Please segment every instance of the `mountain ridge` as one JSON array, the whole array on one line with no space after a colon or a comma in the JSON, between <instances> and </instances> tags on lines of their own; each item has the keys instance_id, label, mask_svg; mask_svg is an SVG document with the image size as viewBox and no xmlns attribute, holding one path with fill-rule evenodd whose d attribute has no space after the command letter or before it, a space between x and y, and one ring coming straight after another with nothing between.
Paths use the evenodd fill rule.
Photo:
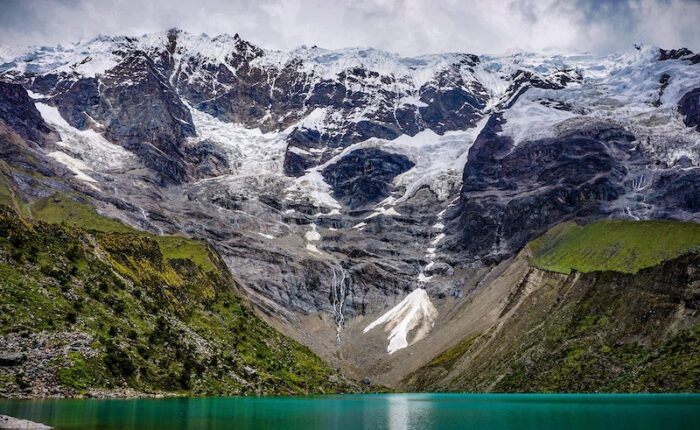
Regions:
<instances>
[{"instance_id":1,"label":"mountain ridge","mask_svg":"<svg viewBox=\"0 0 700 430\"><path fill-rule=\"evenodd\" d=\"M410 369L430 361L424 345L451 346L439 339L441 324L502 270L530 241L563 222L589 223L599 219L700 221L700 135L696 128L700 66L693 52L645 47L608 57L517 54L502 58L450 54L417 64L372 49L358 49L335 53L314 48L272 55L238 37L205 38L168 31L142 41L122 39L117 50L108 37L95 41L94 50L75 48L75 60L54 62L56 51L43 51L0 66L0 94L19 94L0 98L0 144L6 181L12 186L14 205L21 208L58 193L89 204L102 215L156 235L178 234L212 243L261 317L357 380L369 377L395 387ZM419 288L438 313L424 338L387 356L387 332L361 330ZM36 112L17 121L11 114L16 111ZM37 130L45 125L51 130L45 140Z\"/></svg>"}]
</instances>

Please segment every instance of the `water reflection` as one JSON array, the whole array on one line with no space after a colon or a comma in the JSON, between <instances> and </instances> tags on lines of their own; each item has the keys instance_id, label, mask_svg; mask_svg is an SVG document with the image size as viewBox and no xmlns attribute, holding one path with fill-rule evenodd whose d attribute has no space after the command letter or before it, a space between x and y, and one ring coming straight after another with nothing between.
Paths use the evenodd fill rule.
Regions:
<instances>
[{"instance_id":1,"label":"water reflection","mask_svg":"<svg viewBox=\"0 0 700 430\"><path fill-rule=\"evenodd\" d=\"M695 428L700 419L700 395L462 395L440 394L396 394L303 397L195 398L120 400L54 400L32 401L0 400L0 413L41 422L63 429L199 429L218 430L277 429L294 430L335 429L341 430L364 429L388 430L423 429L449 430L470 428L481 429L579 429L602 428L631 429L678 429Z\"/></svg>"},{"instance_id":2,"label":"water reflection","mask_svg":"<svg viewBox=\"0 0 700 430\"><path fill-rule=\"evenodd\" d=\"M397 395L388 398L388 405L387 409L388 419L388 430L404 430L409 428L409 400L403 395Z\"/></svg>"}]
</instances>

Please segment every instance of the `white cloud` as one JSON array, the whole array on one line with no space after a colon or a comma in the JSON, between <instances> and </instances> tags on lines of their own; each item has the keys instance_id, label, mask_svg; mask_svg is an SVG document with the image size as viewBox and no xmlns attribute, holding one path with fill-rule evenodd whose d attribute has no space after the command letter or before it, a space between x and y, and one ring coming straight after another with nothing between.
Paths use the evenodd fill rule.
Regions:
<instances>
[{"instance_id":1,"label":"white cloud","mask_svg":"<svg viewBox=\"0 0 700 430\"><path fill-rule=\"evenodd\" d=\"M610 52L629 49L634 42L641 42L667 47L685 46L700 50L700 2L691 0L351 0L328 1L324 0L186 0L59 0L1 0L3 8L0 18L0 41L12 44L55 44L93 37L98 34L140 34L175 27L208 34L235 33L263 47L289 49L304 44L335 48L354 46L371 46L408 55L450 51L481 53L500 53L518 50L546 50Z\"/></svg>"}]
</instances>

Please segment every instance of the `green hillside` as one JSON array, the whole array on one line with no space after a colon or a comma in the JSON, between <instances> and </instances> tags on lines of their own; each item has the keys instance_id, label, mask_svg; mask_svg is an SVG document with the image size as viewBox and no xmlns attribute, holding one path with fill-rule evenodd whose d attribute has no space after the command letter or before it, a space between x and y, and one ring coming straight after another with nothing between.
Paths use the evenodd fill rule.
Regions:
<instances>
[{"instance_id":1,"label":"green hillside","mask_svg":"<svg viewBox=\"0 0 700 430\"><path fill-rule=\"evenodd\" d=\"M575 392L698 392L700 388L700 324L697 311L700 258L700 250L700 224L667 221L599 221L585 226L568 223L557 226L528 245L531 252L531 264L547 271L531 270L523 272L523 278L511 279L512 290L497 322L489 329L476 334L470 333L403 380L405 389L420 391ZM566 276L573 270L581 272L579 276Z\"/></svg>"},{"instance_id":2,"label":"green hillside","mask_svg":"<svg viewBox=\"0 0 700 430\"><path fill-rule=\"evenodd\" d=\"M32 216L63 224L51 224L18 216L14 210L0 204L0 337L7 347L3 353L19 352L24 356L20 365L0 367L0 393L13 396L37 396L47 389L54 395L78 395L96 390L178 393L204 395L325 393L354 391L356 387L330 368L307 348L282 335L257 317L247 304L235 295L236 285L218 255L204 243L173 236L160 237L136 231L100 216L85 205L58 196L30 206ZM90 231L72 226L77 220L96 228Z\"/></svg>"},{"instance_id":3,"label":"green hillside","mask_svg":"<svg viewBox=\"0 0 700 430\"><path fill-rule=\"evenodd\" d=\"M700 224L669 221L642 221L602 220L583 226L570 222L555 227L529 244L533 255L532 264L543 269L563 273L569 273L573 270L586 272L610 270L627 273L635 273L643 268L653 266L691 251L700 251Z\"/></svg>"}]
</instances>

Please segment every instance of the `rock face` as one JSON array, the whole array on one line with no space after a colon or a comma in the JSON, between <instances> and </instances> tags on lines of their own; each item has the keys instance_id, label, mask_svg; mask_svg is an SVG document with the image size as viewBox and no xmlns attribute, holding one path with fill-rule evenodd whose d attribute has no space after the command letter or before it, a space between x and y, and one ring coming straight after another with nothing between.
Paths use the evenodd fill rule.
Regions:
<instances>
[{"instance_id":1,"label":"rock face","mask_svg":"<svg viewBox=\"0 0 700 430\"><path fill-rule=\"evenodd\" d=\"M471 150L464 171L464 183L458 205L446 214L450 231L454 232L453 246L462 248L471 256L501 258L510 256L530 240L555 224L574 218L601 214L603 204L616 199L624 193L623 182L628 171L618 155L623 154L626 162L633 147L634 136L624 130L601 127L578 131L554 138L527 142L514 146L511 138L497 135L500 128L498 117L493 117L477 139Z\"/></svg>"},{"instance_id":2,"label":"rock face","mask_svg":"<svg viewBox=\"0 0 700 430\"><path fill-rule=\"evenodd\" d=\"M700 54L695 54L690 50L686 48L681 48L677 49L671 49L669 50L661 49L659 53L659 61L675 60L679 60L678 59L690 62L691 64L695 64L700 63Z\"/></svg>"},{"instance_id":3,"label":"rock face","mask_svg":"<svg viewBox=\"0 0 700 430\"><path fill-rule=\"evenodd\" d=\"M679 112L684 115L684 123L689 127L694 127L700 132L700 87L690 91L681 98L678 104Z\"/></svg>"},{"instance_id":4,"label":"rock face","mask_svg":"<svg viewBox=\"0 0 700 430\"><path fill-rule=\"evenodd\" d=\"M50 96L47 102L58 107L60 113L69 124L80 130L94 128L103 133L107 139L135 153L143 160L145 165L158 173L163 184L181 183L189 178L182 147L186 138L196 135L190 112L177 95L165 76L156 68L152 60L144 53L136 51L124 56L123 60L99 78L60 79L48 92ZM34 83L33 89L43 85Z\"/></svg>"},{"instance_id":5,"label":"rock face","mask_svg":"<svg viewBox=\"0 0 700 430\"><path fill-rule=\"evenodd\" d=\"M142 54L135 53L128 56L117 66L109 71L100 81L107 88L103 93L97 112L98 120L104 118L105 137L136 153L144 160L146 165L161 173L165 182L183 182L187 177L183 161L182 145L187 137L195 136L195 131L190 112L183 103L169 84L165 76L158 71L150 58Z\"/></svg>"},{"instance_id":6,"label":"rock face","mask_svg":"<svg viewBox=\"0 0 700 430\"><path fill-rule=\"evenodd\" d=\"M51 127L47 125L34 105L33 101L22 86L17 84L8 83L0 81L0 120L13 130L23 138L37 143L41 145L50 142L57 140L57 134Z\"/></svg>"},{"instance_id":7,"label":"rock face","mask_svg":"<svg viewBox=\"0 0 700 430\"><path fill-rule=\"evenodd\" d=\"M377 149L359 149L344 157L336 163L330 165L322 171L324 179L333 189L333 196L352 209L378 203L389 195L391 191L391 183L396 176L407 171L415 165L404 155L393 154Z\"/></svg>"}]
</instances>

